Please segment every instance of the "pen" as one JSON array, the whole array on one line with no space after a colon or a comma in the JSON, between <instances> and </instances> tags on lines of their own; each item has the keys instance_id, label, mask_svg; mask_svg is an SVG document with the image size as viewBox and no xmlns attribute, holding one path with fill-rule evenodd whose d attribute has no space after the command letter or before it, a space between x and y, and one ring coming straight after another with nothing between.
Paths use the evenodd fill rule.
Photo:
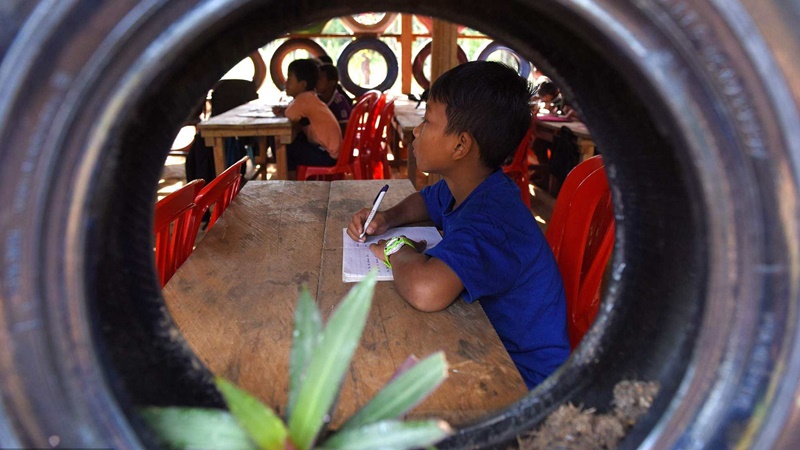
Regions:
<instances>
[{"instance_id":1,"label":"pen","mask_svg":"<svg viewBox=\"0 0 800 450\"><path fill-rule=\"evenodd\" d=\"M388 191L389 185L387 184L380 190L376 198L373 203L373 206L364 224L363 230L360 236L359 235L359 240L363 238L366 234L367 227L373 219L387 191Z\"/></svg>"}]
</instances>

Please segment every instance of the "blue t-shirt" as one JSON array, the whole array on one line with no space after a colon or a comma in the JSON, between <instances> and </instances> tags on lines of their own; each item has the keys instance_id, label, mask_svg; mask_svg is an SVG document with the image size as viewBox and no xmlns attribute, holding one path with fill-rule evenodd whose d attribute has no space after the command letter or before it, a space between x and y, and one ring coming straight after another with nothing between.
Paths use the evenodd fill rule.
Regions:
<instances>
[{"instance_id":1,"label":"blue t-shirt","mask_svg":"<svg viewBox=\"0 0 800 450\"><path fill-rule=\"evenodd\" d=\"M447 185L443 180L421 191L431 218L438 228L443 229L443 241L424 252L443 261L457 274L464 286L462 297L468 303L479 300L488 317L530 390L557 369L569 356L570 349L566 325L566 305L563 284L552 252L531 213L520 200L520 192L514 182L498 170L481 183L457 209L451 210L454 199Z\"/></svg>"}]
</instances>

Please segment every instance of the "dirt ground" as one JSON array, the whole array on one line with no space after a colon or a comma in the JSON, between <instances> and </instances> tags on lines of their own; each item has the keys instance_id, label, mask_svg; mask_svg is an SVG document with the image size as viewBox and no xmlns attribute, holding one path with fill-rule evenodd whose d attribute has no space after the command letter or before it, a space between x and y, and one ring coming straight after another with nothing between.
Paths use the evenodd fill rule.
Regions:
<instances>
[{"instance_id":1,"label":"dirt ground","mask_svg":"<svg viewBox=\"0 0 800 450\"><path fill-rule=\"evenodd\" d=\"M658 382L649 382L625 380L618 383L614 388L613 411L606 414L597 414L594 408L585 409L569 404L563 405L550 415L540 427L530 434L518 439L519 449L524 450L544 449L573 450L599 450L614 449L620 441L641 416L647 412L659 390Z\"/></svg>"}]
</instances>

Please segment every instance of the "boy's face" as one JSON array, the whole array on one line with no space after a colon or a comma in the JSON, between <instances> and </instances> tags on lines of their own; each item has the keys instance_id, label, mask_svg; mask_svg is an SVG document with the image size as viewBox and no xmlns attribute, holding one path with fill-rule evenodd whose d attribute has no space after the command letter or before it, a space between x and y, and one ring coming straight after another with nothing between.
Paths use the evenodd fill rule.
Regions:
<instances>
[{"instance_id":1,"label":"boy's face","mask_svg":"<svg viewBox=\"0 0 800 450\"><path fill-rule=\"evenodd\" d=\"M295 97L306 90L306 82L304 81L301 82L297 80L296 76L292 71L288 75L285 85L285 91L288 96Z\"/></svg>"},{"instance_id":2,"label":"boy's face","mask_svg":"<svg viewBox=\"0 0 800 450\"><path fill-rule=\"evenodd\" d=\"M448 168L452 160L450 156L453 150L459 143L458 136L454 134L444 134L447 126L446 105L435 101L428 101L424 119L414 130L413 134L415 138L413 142L413 150L419 169L425 172L434 173L439 173L444 169Z\"/></svg>"},{"instance_id":3,"label":"boy's face","mask_svg":"<svg viewBox=\"0 0 800 450\"><path fill-rule=\"evenodd\" d=\"M327 95L333 92L335 88L335 83L328 79L324 73L320 73L315 89L318 93Z\"/></svg>"}]
</instances>

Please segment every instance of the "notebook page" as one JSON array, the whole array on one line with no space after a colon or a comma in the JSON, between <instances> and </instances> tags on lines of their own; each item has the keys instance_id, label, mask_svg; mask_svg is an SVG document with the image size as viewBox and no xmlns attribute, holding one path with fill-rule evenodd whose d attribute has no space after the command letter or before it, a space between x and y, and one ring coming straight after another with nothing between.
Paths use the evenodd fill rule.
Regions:
<instances>
[{"instance_id":1,"label":"notebook page","mask_svg":"<svg viewBox=\"0 0 800 450\"><path fill-rule=\"evenodd\" d=\"M435 246L442 238L435 227L399 227L388 230L384 235L368 236L366 242L362 243L354 241L347 235L347 230L343 228L343 243L342 278L343 282L352 282L361 281L370 270L377 268L378 272L377 281L393 281L392 271L369 250L369 245L383 239L388 239L395 236L404 235L410 239L416 241L426 240L428 248Z\"/></svg>"}]
</instances>

